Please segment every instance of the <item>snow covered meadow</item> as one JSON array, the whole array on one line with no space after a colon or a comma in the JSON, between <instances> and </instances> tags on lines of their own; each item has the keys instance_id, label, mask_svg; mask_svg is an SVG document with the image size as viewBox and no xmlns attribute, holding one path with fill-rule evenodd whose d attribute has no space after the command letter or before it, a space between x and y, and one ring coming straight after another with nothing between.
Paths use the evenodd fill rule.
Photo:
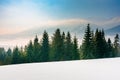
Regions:
<instances>
[{"instance_id":1,"label":"snow covered meadow","mask_svg":"<svg viewBox=\"0 0 120 80\"><path fill-rule=\"evenodd\" d=\"M120 58L111 58L107 59L102 59L84 60L72 61L56 62L38 63L23 64L13 65L0 66L0 80L120 80Z\"/></svg>"}]
</instances>

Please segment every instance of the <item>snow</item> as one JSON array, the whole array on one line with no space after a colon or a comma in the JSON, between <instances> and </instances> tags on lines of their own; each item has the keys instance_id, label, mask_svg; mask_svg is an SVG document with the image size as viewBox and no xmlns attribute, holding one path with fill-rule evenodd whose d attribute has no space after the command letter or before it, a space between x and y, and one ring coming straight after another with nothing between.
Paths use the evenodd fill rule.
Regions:
<instances>
[{"instance_id":1,"label":"snow","mask_svg":"<svg viewBox=\"0 0 120 80\"><path fill-rule=\"evenodd\" d=\"M104 59L84 60L72 61L56 62L38 63L22 64L14 65L0 66L0 80L120 80L120 58L112 58L108 59Z\"/></svg>"}]
</instances>

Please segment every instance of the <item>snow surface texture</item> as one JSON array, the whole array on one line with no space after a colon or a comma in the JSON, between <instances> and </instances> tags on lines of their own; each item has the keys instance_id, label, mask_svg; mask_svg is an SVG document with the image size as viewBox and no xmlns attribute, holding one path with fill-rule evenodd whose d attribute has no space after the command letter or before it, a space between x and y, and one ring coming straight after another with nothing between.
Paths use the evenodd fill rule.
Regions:
<instances>
[{"instance_id":1,"label":"snow surface texture","mask_svg":"<svg viewBox=\"0 0 120 80\"><path fill-rule=\"evenodd\" d=\"M109 59L106 59L90 60L71 61L60 62L56 62L40 63L25 64L13 65L4 66L0 66L0 80L120 80L120 58L113 58Z\"/></svg>"}]
</instances>

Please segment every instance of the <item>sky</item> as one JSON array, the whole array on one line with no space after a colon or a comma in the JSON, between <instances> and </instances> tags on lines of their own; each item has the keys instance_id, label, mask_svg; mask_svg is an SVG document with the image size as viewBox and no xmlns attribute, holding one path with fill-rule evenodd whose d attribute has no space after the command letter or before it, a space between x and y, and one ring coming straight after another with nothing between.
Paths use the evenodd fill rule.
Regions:
<instances>
[{"instance_id":1,"label":"sky","mask_svg":"<svg viewBox=\"0 0 120 80\"><path fill-rule=\"evenodd\" d=\"M0 35L4 35L15 34L29 29L34 28L41 27L42 30L43 26L53 26L67 24L80 24L78 23L84 24L91 23L95 24L99 26L102 26L106 28L112 27L120 24L120 0L0 0ZM0 41L1 44L3 42L1 41ZM13 42L15 42L14 40Z\"/></svg>"}]
</instances>

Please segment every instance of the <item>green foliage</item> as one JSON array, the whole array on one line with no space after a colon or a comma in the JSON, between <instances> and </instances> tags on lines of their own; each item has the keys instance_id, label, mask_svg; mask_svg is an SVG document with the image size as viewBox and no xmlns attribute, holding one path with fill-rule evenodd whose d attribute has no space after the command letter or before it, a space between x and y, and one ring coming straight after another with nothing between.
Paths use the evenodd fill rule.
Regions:
<instances>
[{"instance_id":1,"label":"green foliage","mask_svg":"<svg viewBox=\"0 0 120 80\"><path fill-rule=\"evenodd\" d=\"M112 43L109 37L107 42L108 46L107 52L108 50L107 54L107 57L115 57L114 50Z\"/></svg>"},{"instance_id":2,"label":"green foliage","mask_svg":"<svg viewBox=\"0 0 120 80\"><path fill-rule=\"evenodd\" d=\"M106 42L105 35L103 28L102 30L96 29L96 31L95 32L91 30L90 25L88 24L86 29L85 32L82 44L79 49L78 45L78 41L76 37L76 36L72 39L70 32L66 32L68 33L66 34L63 32L61 35L60 29L57 29L53 35L53 36L50 42L49 40L49 36L47 32L45 31L44 30L43 36L41 42L39 42L37 35L32 43L31 39L28 45L27 45L23 48L19 48L16 46L13 50L13 51L9 48L6 52L4 48L0 48L0 65L9 64L27 63L38 62L58 61L74 60L85 59L90 59L103 58L120 57L120 51L119 36L120 35L116 34L115 39L113 44L110 39L109 37L107 41Z\"/></svg>"},{"instance_id":3,"label":"green foliage","mask_svg":"<svg viewBox=\"0 0 120 80\"><path fill-rule=\"evenodd\" d=\"M119 39L119 35L117 33L114 39L114 50L115 56L120 56L120 48Z\"/></svg>"},{"instance_id":4,"label":"green foliage","mask_svg":"<svg viewBox=\"0 0 120 80\"><path fill-rule=\"evenodd\" d=\"M73 45L71 40L71 36L69 32L68 32L66 37L65 48L64 60L72 60L73 58L73 51L72 47Z\"/></svg>"},{"instance_id":5,"label":"green foliage","mask_svg":"<svg viewBox=\"0 0 120 80\"><path fill-rule=\"evenodd\" d=\"M40 62L40 45L38 41L38 37L36 35L36 38L34 40L33 53L35 55L32 56L33 62Z\"/></svg>"},{"instance_id":6,"label":"green foliage","mask_svg":"<svg viewBox=\"0 0 120 80\"><path fill-rule=\"evenodd\" d=\"M60 29L57 29L54 34L54 35L52 39L52 49L54 53L53 52L54 56L53 60L58 61L62 59L61 55L62 57L62 39Z\"/></svg>"},{"instance_id":7,"label":"green foliage","mask_svg":"<svg viewBox=\"0 0 120 80\"><path fill-rule=\"evenodd\" d=\"M41 62L45 62L49 61L49 40L48 33L45 31L44 30L42 41L41 51L40 56L40 60Z\"/></svg>"},{"instance_id":8,"label":"green foliage","mask_svg":"<svg viewBox=\"0 0 120 80\"><path fill-rule=\"evenodd\" d=\"M27 62L33 62L33 59L32 59L34 55L33 48L33 44L31 40L29 43L26 51L27 55L26 54L27 58Z\"/></svg>"},{"instance_id":9,"label":"green foliage","mask_svg":"<svg viewBox=\"0 0 120 80\"><path fill-rule=\"evenodd\" d=\"M16 64L20 63L20 53L18 47L16 47L13 49L13 53L12 64Z\"/></svg>"},{"instance_id":10,"label":"green foliage","mask_svg":"<svg viewBox=\"0 0 120 80\"><path fill-rule=\"evenodd\" d=\"M83 43L81 47L82 51L81 49L82 53L82 58L85 59L89 59L94 58L93 55L92 43L93 43L92 39L92 35L90 26L89 23L85 32Z\"/></svg>"},{"instance_id":11,"label":"green foliage","mask_svg":"<svg viewBox=\"0 0 120 80\"><path fill-rule=\"evenodd\" d=\"M108 56L107 53L107 43L104 36L104 31L99 30L98 32L96 29L95 38L95 53L97 58L104 58Z\"/></svg>"},{"instance_id":12,"label":"green foliage","mask_svg":"<svg viewBox=\"0 0 120 80\"><path fill-rule=\"evenodd\" d=\"M80 58L80 54L79 53L77 40L76 36L74 37L73 48L73 57L72 55L73 59L74 60L79 60Z\"/></svg>"}]
</instances>

